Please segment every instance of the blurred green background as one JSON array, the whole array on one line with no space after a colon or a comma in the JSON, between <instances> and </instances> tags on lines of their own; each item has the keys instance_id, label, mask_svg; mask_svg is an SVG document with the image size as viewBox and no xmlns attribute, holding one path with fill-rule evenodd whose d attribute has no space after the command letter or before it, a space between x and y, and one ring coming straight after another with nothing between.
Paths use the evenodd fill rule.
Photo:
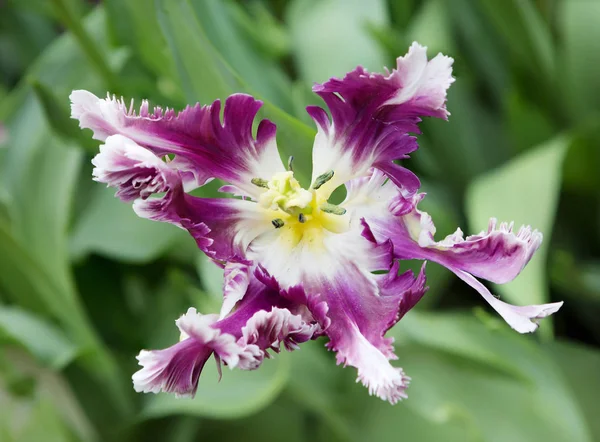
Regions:
<instances>
[{"instance_id":1,"label":"blurred green background","mask_svg":"<svg viewBox=\"0 0 600 442\"><path fill-rule=\"evenodd\" d=\"M598 401L600 394L600 85L600 0L252 0L239 2L211 0L5 0L0 2L0 273L0 441L262 441L600 441ZM337 367L323 340L303 345L300 351L279 355L255 372L226 371L220 384L212 362L206 365L195 400L135 394L130 381L139 349L167 347L179 337L173 321L191 305L203 312L218 311L222 276L197 250L193 240L177 228L140 219L108 189L92 181L90 160L99 146L69 118L68 95L72 89L89 89L101 97L107 92L178 108L197 101L207 103L241 90L266 101L262 114L278 124L278 142L284 157L294 152L297 167L307 176L314 129L303 107L320 103L310 86L345 73L359 64L379 73L406 52L413 39L429 47L430 58L440 51L455 58L454 73L457 79L449 93L450 121L424 121L419 150L405 164L419 174L429 195L424 204L444 236L460 226L470 234L486 228L489 217L533 225L546 235L543 247L515 282L492 290L504 299L518 305L564 300L566 305L534 335L521 336L509 329L474 292L436 264L428 264L429 294L392 331L400 364L412 378L408 399L394 407L371 396L355 379L355 370ZM217 185L199 191L213 196Z\"/></svg>"}]
</instances>

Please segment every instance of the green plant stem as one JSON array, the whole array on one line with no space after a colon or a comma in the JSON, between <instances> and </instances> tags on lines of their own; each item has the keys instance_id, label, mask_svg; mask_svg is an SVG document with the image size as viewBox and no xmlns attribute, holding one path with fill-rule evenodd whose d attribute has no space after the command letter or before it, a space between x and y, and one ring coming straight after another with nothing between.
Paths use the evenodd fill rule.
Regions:
<instances>
[{"instance_id":1,"label":"green plant stem","mask_svg":"<svg viewBox=\"0 0 600 442\"><path fill-rule=\"evenodd\" d=\"M81 20L68 4L63 0L53 0L54 9L58 19L67 29L71 31L75 38L94 67L103 79L108 89L116 93L118 89L118 84L116 76L110 67L104 55L101 50L84 28Z\"/></svg>"}]
</instances>

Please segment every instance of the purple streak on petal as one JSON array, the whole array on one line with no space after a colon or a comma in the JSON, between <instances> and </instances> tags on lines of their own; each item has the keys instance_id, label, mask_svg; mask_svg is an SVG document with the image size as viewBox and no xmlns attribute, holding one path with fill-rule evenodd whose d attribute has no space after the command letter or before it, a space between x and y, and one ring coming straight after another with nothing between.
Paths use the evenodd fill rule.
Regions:
<instances>
[{"instance_id":1,"label":"purple streak on petal","mask_svg":"<svg viewBox=\"0 0 600 442\"><path fill-rule=\"evenodd\" d=\"M222 332L230 334L236 337L238 345L258 349L257 355L251 365L241 369L253 369L257 367L264 357L269 357L268 349L278 353L281 345L288 351L296 350L299 344L313 338L314 334L322 330L318 319L300 303L301 297L294 299L285 292L281 290L276 280L263 269L257 267L250 278L247 290L239 302L235 311L215 324ZM318 304L318 315L322 312L323 306ZM300 287L293 291L303 291Z\"/></svg>"},{"instance_id":2,"label":"purple streak on petal","mask_svg":"<svg viewBox=\"0 0 600 442\"><path fill-rule=\"evenodd\" d=\"M390 217L387 222L382 223L377 220L367 221L374 231L380 231L375 236L380 239L389 238L393 241L397 257L404 259L430 259L450 268L456 268L496 283L505 283L514 279L527 264L541 244L542 234L536 230L523 226L515 234L512 224L502 223L498 224L495 219L491 219L487 231L464 238L460 229L440 241L434 241L435 227L430 216L416 208L416 204L422 199L424 195L418 195L413 198L413 210L402 217ZM391 206L400 207L393 201Z\"/></svg>"},{"instance_id":3,"label":"purple streak on petal","mask_svg":"<svg viewBox=\"0 0 600 442\"><path fill-rule=\"evenodd\" d=\"M230 261L225 264L224 271L223 294L224 298L220 313L220 319L222 319L232 311L238 301L242 299L248 289L250 276L250 266L253 264L249 261L241 260L238 262L234 261Z\"/></svg>"},{"instance_id":4,"label":"purple streak on petal","mask_svg":"<svg viewBox=\"0 0 600 442\"><path fill-rule=\"evenodd\" d=\"M299 310L307 322L319 324L319 328L314 331L313 338L323 335L332 322L328 315L329 309L326 301L321 300L321 296L318 294L314 294L308 295L302 286L294 286L280 292L281 296L300 306L304 306L305 310L300 307Z\"/></svg>"},{"instance_id":5,"label":"purple streak on petal","mask_svg":"<svg viewBox=\"0 0 600 442\"><path fill-rule=\"evenodd\" d=\"M304 305L298 304L281 295L277 282L264 271L255 270L247 285L246 293L240 298L235 310L223 319L217 320L216 315L200 315L191 307L176 323L182 334L182 341L164 350L142 351L138 357L139 362L142 367L133 377L135 390L139 392L165 392L174 393L179 396L195 396L200 374L208 358L214 353L218 364L222 361L231 369L236 367L246 371L258 368L265 357L270 357L268 350L279 352L281 344L288 352L298 348L298 344L313 338L314 333L321 329L320 325Z\"/></svg>"},{"instance_id":6,"label":"purple streak on petal","mask_svg":"<svg viewBox=\"0 0 600 442\"><path fill-rule=\"evenodd\" d=\"M174 393L178 396L194 396L196 392L200 374L207 360L214 351L220 359L232 368L237 365L241 357L248 359L247 350L236 343L233 336L221 332L212 326L216 320L215 315L199 315L194 308L190 308L187 313L175 322L185 338L180 342L164 350L141 351L137 358L142 368L132 376L134 387L137 392L156 393L160 391Z\"/></svg>"},{"instance_id":7,"label":"purple streak on petal","mask_svg":"<svg viewBox=\"0 0 600 442\"><path fill-rule=\"evenodd\" d=\"M272 225L264 210L252 201L227 198L201 198L186 194L181 186L172 189L163 197L135 201L133 207L138 216L158 221L171 223L188 230L197 243L198 247L211 258L226 261L236 257L245 256L245 251L249 243L257 236L273 229Z\"/></svg>"},{"instance_id":8,"label":"purple streak on petal","mask_svg":"<svg viewBox=\"0 0 600 442\"><path fill-rule=\"evenodd\" d=\"M313 172L313 178L332 168L338 173L337 184L365 173L372 166L385 171L392 180L412 193L418 191L419 183L417 178L401 167L394 165L393 160L408 158L408 154L417 149L416 139L407 133L419 133L418 124L424 116L447 118L445 105L447 89L454 80L451 74L452 59L440 54L428 62L425 48L413 42L407 55L397 59L397 68L386 75L371 73L359 66L342 79L333 78L322 84L315 85L312 90L323 98L331 114L331 123L324 112L313 106L307 109L319 128L319 132L313 152L313 163L317 166Z\"/></svg>"},{"instance_id":9,"label":"purple streak on petal","mask_svg":"<svg viewBox=\"0 0 600 442\"><path fill-rule=\"evenodd\" d=\"M286 291L285 297L312 307L308 308L314 318L325 317L327 321L317 320L330 340L328 347L338 353L338 362L357 367L359 380L368 387L370 392L394 403L404 396L407 379L399 369L391 366L388 359L395 358L390 339L384 337L385 333L424 293L424 276L415 279L411 272L398 276L398 266L392 264L392 243L374 244L361 236L361 229L356 227L346 233L326 236L319 245L302 242L287 254L267 246L273 242L260 243L263 238L252 243L249 255L258 260ZM377 269L392 272L387 274L373 274ZM303 292L293 289L301 281Z\"/></svg>"},{"instance_id":10,"label":"purple streak on petal","mask_svg":"<svg viewBox=\"0 0 600 442\"><path fill-rule=\"evenodd\" d=\"M195 105L177 113L173 110L157 107L150 113L147 101L143 101L138 115L133 109L133 103L128 108L124 102L110 97L103 100L86 91L73 91L70 97L72 104L72 118L79 119L80 127L93 129L95 139L104 140L110 135L119 134L126 136L160 156L171 154L176 155L173 166L180 170L190 187L203 185L212 178L219 178L235 184L251 193L256 190L249 182L251 178L262 177L268 179L274 174L285 170L279 158L275 142L275 125L267 120L261 120L255 139L252 134L252 124L262 103L249 95L235 94L227 98L224 108L224 117L221 123L221 104L219 99L209 106Z\"/></svg>"},{"instance_id":11,"label":"purple streak on petal","mask_svg":"<svg viewBox=\"0 0 600 442\"><path fill-rule=\"evenodd\" d=\"M421 184L419 178L411 171L392 162L380 162L373 165L386 174L396 185L401 187L411 193L415 192L419 189Z\"/></svg>"},{"instance_id":12,"label":"purple streak on petal","mask_svg":"<svg viewBox=\"0 0 600 442\"><path fill-rule=\"evenodd\" d=\"M305 342L311 339L317 329L318 325L306 323L301 315L295 315L285 308L274 307L269 311L262 310L255 313L248 321L242 330L242 337L238 343L243 346L252 344L257 346L264 351L265 357L270 357L268 351L269 350L279 353L282 343L287 351L291 351L299 348L298 344Z\"/></svg>"},{"instance_id":13,"label":"purple streak on petal","mask_svg":"<svg viewBox=\"0 0 600 442\"><path fill-rule=\"evenodd\" d=\"M517 232L513 232L513 225L505 223L498 224L495 219L491 219L487 231L464 238L460 229L440 241L435 241L434 236L436 230L430 215L417 209L417 205L423 198L425 194L407 195L397 188L395 195L391 195L389 182L385 184L379 175L375 173L369 178L355 180L349 184L348 201L344 202L352 210L357 211L353 205L353 200L368 201L362 211L364 229L363 237L375 243L393 242L395 257L401 259L416 259L431 260L445 266L478 291L507 322L514 329L522 333L535 331L538 320L557 311L563 303L558 303L518 307L504 303L493 297L483 284L476 280L473 275L498 283L505 283L514 279L529 261L541 244L542 235L528 226L520 228ZM378 193L385 196L379 199L374 198ZM387 206L388 211L382 210Z\"/></svg>"}]
</instances>

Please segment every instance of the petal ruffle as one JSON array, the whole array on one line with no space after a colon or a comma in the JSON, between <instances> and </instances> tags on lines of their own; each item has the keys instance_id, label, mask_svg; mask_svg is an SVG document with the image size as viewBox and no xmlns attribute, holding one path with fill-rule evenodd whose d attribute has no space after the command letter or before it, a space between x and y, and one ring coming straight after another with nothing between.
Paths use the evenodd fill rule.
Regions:
<instances>
[{"instance_id":1,"label":"petal ruffle","mask_svg":"<svg viewBox=\"0 0 600 442\"><path fill-rule=\"evenodd\" d=\"M252 358L252 353L237 344L234 336L222 332L213 326L217 318L213 315L199 315L194 308L190 308L183 316L176 321L177 326L185 339L178 343L164 350L146 351L141 351L137 358L142 368L132 376L134 387L137 392L156 393L160 391L174 393L178 396L194 396L197 388L199 376L206 362L213 352L231 368L235 367L241 358L245 359Z\"/></svg>"},{"instance_id":2,"label":"petal ruffle","mask_svg":"<svg viewBox=\"0 0 600 442\"><path fill-rule=\"evenodd\" d=\"M241 261L229 261L225 264L224 269L223 294L223 302L220 313L220 319L222 319L230 313L238 302L243 298L248 288L250 280L251 262L249 261L239 260Z\"/></svg>"},{"instance_id":3,"label":"petal ruffle","mask_svg":"<svg viewBox=\"0 0 600 442\"><path fill-rule=\"evenodd\" d=\"M71 116L79 121L80 127L93 129L94 138L103 141L110 135L120 134L127 137L161 157L168 154L175 154L172 166L181 172L187 189L200 186L215 177L231 183L247 195L253 196L258 189L249 180L259 177L270 177L285 170L279 156L275 140L276 126L268 120L262 120L258 126L256 138L252 136L252 124L262 103L250 96L242 94L234 94L226 100L223 119L221 123L221 104L219 100L208 106L194 105L177 113L173 110L156 107L151 112L147 101L143 101L138 114L133 109L133 103L128 108L123 101L112 98L100 99L88 91L78 90L71 93Z\"/></svg>"},{"instance_id":4,"label":"petal ruffle","mask_svg":"<svg viewBox=\"0 0 600 442\"><path fill-rule=\"evenodd\" d=\"M231 369L236 367L243 370L250 370L258 368L265 357L270 357L268 350L279 352L281 344L288 352L296 349L298 344L310 340L321 327L311 313L305 311L305 306L291 302L286 292L280 292L278 284L261 270L256 269L249 281L246 292L237 304L235 311L219 321L215 315L199 315L193 307L176 322L182 336L182 341L166 349L140 352L138 359L143 368L133 375L134 387L137 392L165 392L174 393L179 396L194 396L198 385L199 377L206 361L214 353L218 365L222 361ZM296 286L293 291L303 291Z\"/></svg>"},{"instance_id":5,"label":"petal ruffle","mask_svg":"<svg viewBox=\"0 0 600 442\"><path fill-rule=\"evenodd\" d=\"M104 145L100 145L100 153L93 158L92 162L94 166L93 173L94 180L105 183L109 186L117 188L116 196L126 202L132 201L139 198L146 199L153 194L164 192L180 181L178 174L163 161L150 151L140 146L131 140L120 135L114 135L107 138Z\"/></svg>"},{"instance_id":6,"label":"petal ruffle","mask_svg":"<svg viewBox=\"0 0 600 442\"><path fill-rule=\"evenodd\" d=\"M313 151L313 181L320 175L331 170L335 172L334 178L326 185L329 192L349 180L365 174L372 166L385 171L390 179L414 194L420 185L418 178L408 170L393 163L394 160L408 158L408 154L417 149L416 139L407 133L419 133L418 124L424 116L447 118L448 114L445 107L447 89L454 80L451 74L452 59L440 54L428 61L425 47L413 43L407 55L397 59L397 68L386 75L370 73L360 66L341 79L333 78L321 85L315 85L313 91L323 98L331 113L331 122L323 109L313 106L307 109L319 128Z\"/></svg>"},{"instance_id":7,"label":"petal ruffle","mask_svg":"<svg viewBox=\"0 0 600 442\"><path fill-rule=\"evenodd\" d=\"M346 233L338 234L324 233L322 238L317 239L309 235L292 248L285 241L285 236L276 231L268 233L252 242L248 250L248 256L261 264L286 289L301 282L303 290L313 298L304 300L314 317L326 318L324 332L330 339L328 347L337 352L337 362L356 367L358 371L358 379L374 394L393 403L405 396L404 391L408 381L401 370L390 365L389 359L396 359L392 346L392 340L384 337L386 331L398 321L421 297L425 291L425 280L423 271L416 280L410 271L398 276L398 266L392 264L392 247L389 243L376 245L361 235L362 227L360 223ZM302 294L293 294L290 288L287 295L297 300L302 298ZM377 270L390 271L383 274L373 274Z\"/></svg>"},{"instance_id":8,"label":"petal ruffle","mask_svg":"<svg viewBox=\"0 0 600 442\"><path fill-rule=\"evenodd\" d=\"M535 331L538 320L558 310L563 303L556 303L518 307L501 302L492 296L482 283L476 280L472 275L498 283L505 283L514 279L530 260L542 241L542 234L528 227L521 227L515 234L512 224L498 223L495 219L491 220L487 231L464 238L460 229L440 241L434 241L435 227L431 218L427 213L418 210L417 205L425 195L421 194L408 196L390 182L379 172L374 172L369 179L356 180L348 186L349 190L346 205L363 215L370 231L370 237L374 242L393 241L395 258L432 260L446 267L478 291L505 320L514 329L522 333ZM379 200L373 197L377 194L385 196Z\"/></svg>"},{"instance_id":9,"label":"petal ruffle","mask_svg":"<svg viewBox=\"0 0 600 442\"><path fill-rule=\"evenodd\" d=\"M271 222L278 215L264 209L252 201L229 198L201 198L184 193L182 185L168 192L162 197L135 201L133 207L138 216L152 220L171 223L187 230L194 238L199 248L212 258L223 261L245 256L245 250L255 237L273 229Z\"/></svg>"},{"instance_id":10,"label":"petal ruffle","mask_svg":"<svg viewBox=\"0 0 600 442\"><path fill-rule=\"evenodd\" d=\"M108 136L100 152L93 160L95 166L94 175L96 180L118 188L117 196L126 201L135 200L133 206L136 213L141 217L174 224L189 231L196 241L200 249L212 258L224 261L243 256L248 245L256 236L273 229L271 222L277 215L251 201L229 198L200 198L185 193L180 173L172 168L172 162L165 162L143 147L128 138L121 135ZM165 193L159 197L148 197L155 193Z\"/></svg>"}]
</instances>

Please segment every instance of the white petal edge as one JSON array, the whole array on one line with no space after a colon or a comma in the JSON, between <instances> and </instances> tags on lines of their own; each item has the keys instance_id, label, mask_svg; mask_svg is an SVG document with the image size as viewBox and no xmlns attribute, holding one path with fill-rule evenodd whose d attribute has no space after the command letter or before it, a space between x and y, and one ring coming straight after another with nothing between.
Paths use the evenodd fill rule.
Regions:
<instances>
[{"instance_id":1,"label":"white petal edge","mask_svg":"<svg viewBox=\"0 0 600 442\"><path fill-rule=\"evenodd\" d=\"M501 301L494 296L483 284L470 274L461 270L451 269L457 276L472 287L479 292L482 296L490 305L508 324L512 328L520 333L530 333L536 330L539 326L538 321L558 311L564 303L560 302L539 305L519 306L515 306Z\"/></svg>"}]
</instances>

